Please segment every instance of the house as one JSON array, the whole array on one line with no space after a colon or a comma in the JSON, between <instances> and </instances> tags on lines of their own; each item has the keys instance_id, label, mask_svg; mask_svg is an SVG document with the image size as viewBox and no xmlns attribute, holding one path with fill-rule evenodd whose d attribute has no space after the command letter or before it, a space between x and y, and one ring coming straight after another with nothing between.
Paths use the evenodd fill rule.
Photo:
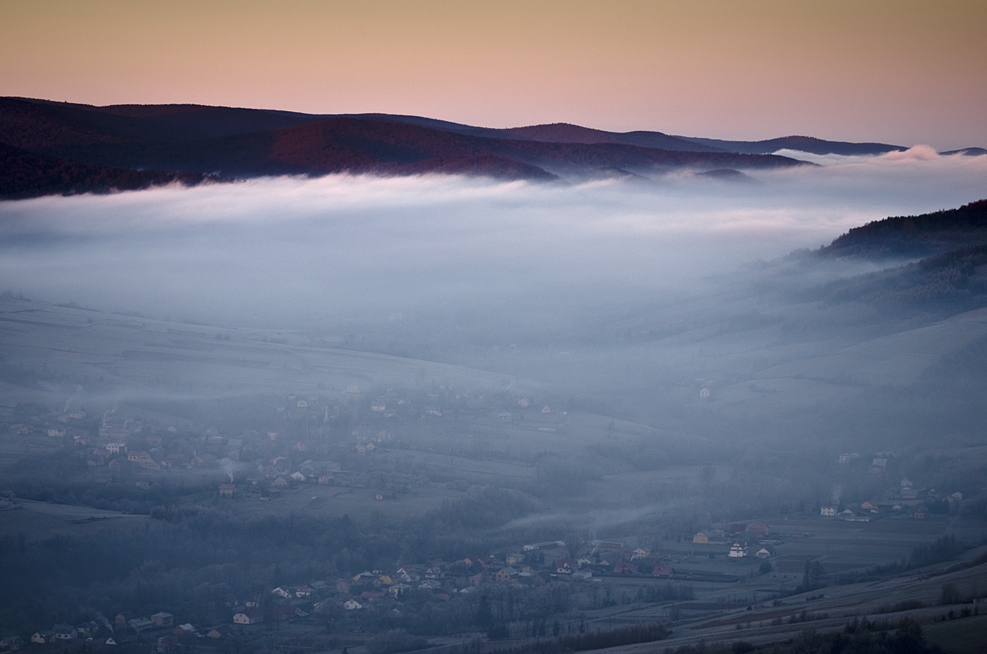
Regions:
<instances>
[{"instance_id":1,"label":"house","mask_svg":"<svg viewBox=\"0 0 987 654\"><path fill-rule=\"evenodd\" d=\"M78 632L73 626L66 624L55 624L52 629L53 634L55 641L65 641L74 639L78 637Z\"/></svg>"},{"instance_id":2,"label":"house","mask_svg":"<svg viewBox=\"0 0 987 654\"><path fill-rule=\"evenodd\" d=\"M307 598L312 596L316 593L315 589L307 585L297 586L294 590L295 597L300 598Z\"/></svg>"},{"instance_id":3,"label":"house","mask_svg":"<svg viewBox=\"0 0 987 654\"><path fill-rule=\"evenodd\" d=\"M348 611L355 610L359 610L363 608L363 605L358 602L354 599L350 599L343 603L343 608Z\"/></svg>"},{"instance_id":4,"label":"house","mask_svg":"<svg viewBox=\"0 0 987 654\"><path fill-rule=\"evenodd\" d=\"M297 472L291 473L290 478L296 482L300 483L305 481L306 479L305 475L300 472L296 471Z\"/></svg>"},{"instance_id":5,"label":"house","mask_svg":"<svg viewBox=\"0 0 987 654\"><path fill-rule=\"evenodd\" d=\"M24 643L20 636L15 634L4 636L0 639L0 650L5 651L18 651L23 648Z\"/></svg>"},{"instance_id":6,"label":"house","mask_svg":"<svg viewBox=\"0 0 987 654\"><path fill-rule=\"evenodd\" d=\"M651 574L655 577L671 577L674 573L674 569L670 566L655 566Z\"/></svg>"},{"instance_id":7,"label":"house","mask_svg":"<svg viewBox=\"0 0 987 654\"><path fill-rule=\"evenodd\" d=\"M505 561L506 565L511 566L516 566L522 564L524 560L524 555L517 553L513 553L505 556Z\"/></svg>"},{"instance_id":8,"label":"house","mask_svg":"<svg viewBox=\"0 0 987 654\"><path fill-rule=\"evenodd\" d=\"M433 566L426 569L425 574L425 579L439 579L444 577L444 572L441 567Z\"/></svg>"},{"instance_id":9,"label":"house","mask_svg":"<svg viewBox=\"0 0 987 654\"><path fill-rule=\"evenodd\" d=\"M191 636L196 635L196 629L190 623L186 623L175 627L172 632L176 637Z\"/></svg>"},{"instance_id":10,"label":"house","mask_svg":"<svg viewBox=\"0 0 987 654\"><path fill-rule=\"evenodd\" d=\"M755 553L755 557L763 560L774 556L774 552L771 548L763 547Z\"/></svg>"},{"instance_id":11,"label":"house","mask_svg":"<svg viewBox=\"0 0 987 654\"><path fill-rule=\"evenodd\" d=\"M281 587L277 587L271 591L271 594L286 599L294 598L295 596L294 592L290 589Z\"/></svg>"},{"instance_id":12,"label":"house","mask_svg":"<svg viewBox=\"0 0 987 654\"><path fill-rule=\"evenodd\" d=\"M367 601L378 600L384 597L384 591L362 591L360 598Z\"/></svg>"},{"instance_id":13,"label":"house","mask_svg":"<svg viewBox=\"0 0 987 654\"><path fill-rule=\"evenodd\" d=\"M116 615L114 619L114 623L118 626L126 626L129 622L138 617L133 612L129 611L125 611Z\"/></svg>"},{"instance_id":14,"label":"house","mask_svg":"<svg viewBox=\"0 0 987 654\"><path fill-rule=\"evenodd\" d=\"M747 531L753 535L758 538L762 538L768 535L768 527L766 523L762 522L755 522L748 525Z\"/></svg>"},{"instance_id":15,"label":"house","mask_svg":"<svg viewBox=\"0 0 987 654\"><path fill-rule=\"evenodd\" d=\"M709 538L707 534L701 531L696 533L693 537L693 543L700 544L709 544Z\"/></svg>"},{"instance_id":16,"label":"house","mask_svg":"<svg viewBox=\"0 0 987 654\"><path fill-rule=\"evenodd\" d=\"M838 460L840 464L845 464L849 463L860 456L858 453L846 453L840 455Z\"/></svg>"},{"instance_id":17,"label":"house","mask_svg":"<svg viewBox=\"0 0 987 654\"><path fill-rule=\"evenodd\" d=\"M641 558L645 558L650 556L650 551L642 548L637 548L631 552L630 558L632 561Z\"/></svg>"},{"instance_id":18,"label":"house","mask_svg":"<svg viewBox=\"0 0 987 654\"><path fill-rule=\"evenodd\" d=\"M210 630L206 635L206 637L214 640L231 638L234 634L233 628L228 625L220 625Z\"/></svg>"},{"instance_id":19,"label":"house","mask_svg":"<svg viewBox=\"0 0 987 654\"><path fill-rule=\"evenodd\" d=\"M50 630L40 630L33 633L30 639L30 643L43 644L54 641L54 632Z\"/></svg>"},{"instance_id":20,"label":"house","mask_svg":"<svg viewBox=\"0 0 987 654\"><path fill-rule=\"evenodd\" d=\"M349 594L351 585L349 581L345 580L337 580L335 587L337 593L344 594Z\"/></svg>"},{"instance_id":21,"label":"house","mask_svg":"<svg viewBox=\"0 0 987 654\"><path fill-rule=\"evenodd\" d=\"M837 508L833 506L828 505L821 507L820 512L822 516L831 517L835 517L837 514Z\"/></svg>"},{"instance_id":22,"label":"house","mask_svg":"<svg viewBox=\"0 0 987 654\"><path fill-rule=\"evenodd\" d=\"M411 583L419 579L419 575L415 567L411 565L403 566L396 571L395 577L401 581L407 583Z\"/></svg>"},{"instance_id":23,"label":"house","mask_svg":"<svg viewBox=\"0 0 987 654\"><path fill-rule=\"evenodd\" d=\"M638 573L637 567L630 563L625 561L621 561L616 564L613 570L613 574L624 575L637 575Z\"/></svg>"},{"instance_id":24,"label":"house","mask_svg":"<svg viewBox=\"0 0 987 654\"><path fill-rule=\"evenodd\" d=\"M229 483L224 483L219 485L219 491L220 497L225 497L230 498L234 496L236 492L237 488L235 484Z\"/></svg>"},{"instance_id":25,"label":"house","mask_svg":"<svg viewBox=\"0 0 987 654\"><path fill-rule=\"evenodd\" d=\"M91 619L90 621L77 624L75 627L80 637L90 637L99 631L100 625Z\"/></svg>"},{"instance_id":26,"label":"house","mask_svg":"<svg viewBox=\"0 0 987 654\"><path fill-rule=\"evenodd\" d=\"M861 508L864 510L875 512L878 510L878 504L876 501L872 501L868 500L869 501L865 501L861 504Z\"/></svg>"},{"instance_id":27,"label":"house","mask_svg":"<svg viewBox=\"0 0 987 654\"><path fill-rule=\"evenodd\" d=\"M927 516L926 515L923 509L919 508L913 514L913 518L918 519L923 519Z\"/></svg>"},{"instance_id":28,"label":"house","mask_svg":"<svg viewBox=\"0 0 987 654\"><path fill-rule=\"evenodd\" d=\"M728 558L742 558L748 556L748 548L745 541L737 540L732 542L728 554Z\"/></svg>"},{"instance_id":29,"label":"house","mask_svg":"<svg viewBox=\"0 0 987 654\"><path fill-rule=\"evenodd\" d=\"M373 573L368 571L365 571L358 574L353 577L353 581L357 583L368 583L373 581L377 578Z\"/></svg>"},{"instance_id":30,"label":"house","mask_svg":"<svg viewBox=\"0 0 987 654\"><path fill-rule=\"evenodd\" d=\"M147 618L140 617L135 619L128 622L128 625L136 631L139 632L153 627L153 623Z\"/></svg>"},{"instance_id":31,"label":"house","mask_svg":"<svg viewBox=\"0 0 987 654\"><path fill-rule=\"evenodd\" d=\"M260 623L263 618L263 613L259 608L251 607L252 608L247 608L234 614L233 619L234 624L248 625Z\"/></svg>"},{"instance_id":32,"label":"house","mask_svg":"<svg viewBox=\"0 0 987 654\"><path fill-rule=\"evenodd\" d=\"M155 627L167 627L173 625L174 617L172 614L165 612L159 612L152 615L151 620Z\"/></svg>"},{"instance_id":33,"label":"house","mask_svg":"<svg viewBox=\"0 0 987 654\"><path fill-rule=\"evenodd\" d=\"M289 482L283 475L279 475L271 482L270 487L274 489L283 489L289 487Z\"/></svg>"},{"instance_id":34,"label":"house","mask_svg":"<svg viewBox=\"0 0 987 654\"><path fill-rule=\"evenodd\" d=\"M554 566L557 574L571 574L579 569L576 561L566 558L555 560Z\"/></svg>"},{"instance_id":35,"label":"house","mask_svg":"<svg viewBox=\"0 0 987 654\"><path fill-rule=\"evenodd\" d=\"M410 585L402 583L398 583L390 587L387 592L395 599L397 599L407 591L411 589Z\"/></svg>"},{"instance_id":36,"label":"house","mask_svg":"<svg viewBox=\"0 0 987 654\"><path fill-rule=\"evenodd\" d=\"M495 574L495 581L503 583L509 582L513 579L516 579L518 575L518 571L512 567L504 567Z\"/></svg>"},{"instance_id":37,"label":"house","mask_svg":"<svg viewBox=\"0 0 987 654\"><path fill-rule=\"evenodd\" d=\"M747 523L734 523L730 525L729 532L730 536L746 533L747 531Z\"/></svg>"}]
</instances>

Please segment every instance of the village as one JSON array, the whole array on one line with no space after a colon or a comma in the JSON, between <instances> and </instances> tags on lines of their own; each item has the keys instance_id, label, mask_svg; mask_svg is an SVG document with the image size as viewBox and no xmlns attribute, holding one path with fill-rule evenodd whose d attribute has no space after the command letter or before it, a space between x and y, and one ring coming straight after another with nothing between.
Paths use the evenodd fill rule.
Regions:
<instances>
[{"instance_id":1,"label":"village","mask_svg":"<svg viewBox=\"0 0 987 654\"><path fill-rule=\"evenodd\" d=\"M473 601L491 587L519 591L548 585L589 583L601 585L612 578L638 582L701 579L703 574L679 573L669 564L672 558L643 548L628 549L620 542L596 541L579 545L587 552L575 559L555 556L572 548L562 540L525 544L506 556L484 555L450 562L401 566L392 571L364 571L350 577L275 588L229 608L230 621L217 625L196 625L186 622L179 623L174 615L163 610L145 617L123 610L108 621L101 613L91 620L77 625L56 624L31 634L30 644L70 644L89 643L112 652L113 647L137 642L152 644L158 653L177 651L194 638L208 644L227 640L256 638L292 625L318 633L325 631L353 634L376 631L373 627L399 620L408 602L421 604L423 596L430 602ZM701 533L694 538L705 556L715 551L730 559L747 557L750 545L768 540L767 524L757 523L749 525L733 525L732 539L724 540ZM666 600L692 600L692 587L686 584L664 584ZM25 644L18 636L11 635L2 642L3 650L16 651ZM617 599L602 599L613 591L609 588L591 591L601 596L598 606L616 605ZM763 547L753 556L762 561L773 555ZM715 581L729 583L732 579L722 578Z\"/></svg>"},{"instance_id":2,"label":"village","mask_svg":"<svg viewBox=\"0 0 987 654\"><path fill-rule=\"evenodd\" d=\"M890 451L871 455L840 454L827 463L838 482L801 510L717 511L717 517L644 526L637 521L594 534L548 525L527 532L546 540L513 541L498 538L492 552L467 544L462 558L427 557L364 569L339 569L336 576L310 577L236 596L225 593L208 617L161 604L152 610L115 601L80 623L53 622L27 633L7 626L0 649L71 647L110 651L147 646L162 654L188 651L192 644L222 648L254 643L301 642L330 638L332 644L358 645L377 634L400 629L415 634L442 624L452 633L519 639L607 626L621 606L660 606L662 622L705 614L714 609L779 599L901 557L942 529L942 521L965 511L962 491L915 485L905 477L906 463ZM41 405L19 405L0 413L7 456L32 452L34 459L20 465L26 480L0 498L0 510L16 511L40 500L56 504L72 501L59 494L82 481L88 488L81 501L97 509L145 516L168 523L189 505L234 516L303 515L313 520L351 519L367 528L433 512L488 488L492 477L511 494L543 493L570 508L592 492L569 479L586 468L565 452L617 450L645 441L634 426L573 411L564 400L440 387L428 390L350 385L343 394L266 396L207 414L128 405L51 410ZM689 464L630 473L630 480L648 473L662 493L684 484L683 492L715 487L718 466ZM848 539L858 547L874 540L873 552L848 558L828 544ZM55 479L42 490L29 483L31 473Z\"/></svg>"},{"instance_id":3,"label":"village","mask_svg":"<svg viewBox=\"0 0 987 654\"><path fill-rule=\"evenodd\" d=\"M84 465L95 483L107 483L127 477L139 491L168 482L170 477L150 474L156 472L198 471L226 478L216 489L223 498L246 497L267 500L309 484L368 488L375 500L397 500L409 486L369 474L365 456L401 450L439 454L462 454L467 458L521 461L535 453L515 444L529 434L539 437L549 449L563 442L570 448L583 445L588 425L574 424L571 413L548 402L500 393L473 394L467 389L440 388L426 392L397 387L367 389L350 383L345 394L334 397L311 395L261 398L252 406L254 427L231 433L236 428L198 425L190 420L169 420L113 405L95 416L78 407L59 412L37 404L0 408L0 425L10 437L24 439L25 448L42 442L40 452L67 454L78 470ZM892 452L875 452L871 462L855 452L837 456L840 471L856 471L858 477L871 477L880 490L873 497L818 498L820 516L862 521L905 514L918 519L929 513L948 513L964 499L961 491L917 487L903 475L897 484L892 479L898 471ZM595 426L595 432L616 444L626 435L613 422Z\"/></svg>"}]
</instances>

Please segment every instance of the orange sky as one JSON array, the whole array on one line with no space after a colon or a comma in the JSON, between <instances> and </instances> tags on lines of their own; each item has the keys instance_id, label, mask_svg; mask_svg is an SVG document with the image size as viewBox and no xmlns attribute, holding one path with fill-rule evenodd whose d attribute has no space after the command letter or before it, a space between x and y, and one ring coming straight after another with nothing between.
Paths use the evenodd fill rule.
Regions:
<instances>
[{"instance_id":1,"label":"orange sky","mask_svg":"<svg viewBox=\"0 0 987 654\"><path fill-rule=\"evenodd\" d=\"M611 130L651 129L677 134L746 140L802 133L832 139L932 145L941 150L987 143L987 1L852 0L526 1L433 0L281 1L223 0L0 0L0 94L99 104L183 102L284 109L318 113L381 112L414 114L495 127L566 121Z\"/></svg>"}]
</instances>

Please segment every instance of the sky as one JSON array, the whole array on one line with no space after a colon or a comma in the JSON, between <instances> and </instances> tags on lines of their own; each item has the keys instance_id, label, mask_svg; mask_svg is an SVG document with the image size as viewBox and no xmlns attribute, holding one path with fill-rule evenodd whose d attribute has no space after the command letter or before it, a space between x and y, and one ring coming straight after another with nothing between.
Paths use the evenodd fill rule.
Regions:
<instances>
[{"instance_id":1,"label":"sky","mask_svg":"<svg viewBox=\"0 0 987 654\"><path fill-rule=\"evenodd\" d=\"M165 2L122 0L0 0L0 94L103 105L125 103L193 103L327 113L379 112L420 115L492 128L564 122L617 131L654 130L680 135L749 140L801 134L836 140L882 142L908 146L926 143L939 150L987 145L987 38L987 4L981 0L841 0L536 1L495 1L172 0Z\"/></svg>"}]
</instances>

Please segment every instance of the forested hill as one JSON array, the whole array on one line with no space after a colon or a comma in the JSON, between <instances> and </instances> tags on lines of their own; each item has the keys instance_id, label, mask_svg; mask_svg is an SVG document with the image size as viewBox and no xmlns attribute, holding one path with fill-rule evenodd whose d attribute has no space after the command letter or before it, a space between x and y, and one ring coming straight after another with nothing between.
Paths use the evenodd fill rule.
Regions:
<instances>
[{"instance_id":1,"label":"forested hill","mask_svg":"<svg viewBox=\"0 0 987 654\"><path fill-rule=\"evenodd\" d=\"M823 256L831 257L856 256L870 258L921 257L937 254L960 248L987 243L987 198L952 209L914 216L891 217L854 228L816 252Z\"/></svg>"},{"instance_id":2,"label":"forested hill","mask_svg":"<svg viewBox=\"0 0 987 654\"><path fill-rule=\"evenodd\" d=\"M189 175L220 175L231 179L271 175L321 175L340 172L402 175L440 172L512 179L551 180L567 175L599 175L615 168L636 173L659 173L672 170L767 169L810 164L786 157L711 150L668 138L630 143L615 139L592 142L541 140L540 133L519 135L421 118L383 115L338 116L196 105L130 105L102 107L19 98L0 98L0 145L6 146L0 172L5 182L0 197L16 198L55 193L135 188L120 171L164 171L138 175L150 178L143 185Z\"/></svg>"},{"instance_id":3,"label":"forested hill","mask_svg":"<svg viewBox=\"0 0 987 654\"><path fill-rule=\"evenodd\" d=\"M169 172L141 170L95 165L38 155L0 143L0 198L17 199L56 194L72 194L113 190L136 190L177 182L187 186L197 184L210 177L199 173Z\"/></svg>"},{"instance_id":4,"label":"forested hill","mask_svg":"<svg viewBox=\"0 0 987 654\"><path fill-rule=\"evenodd\" d=\"M871 315L871 320L898 320L906 316L923 316L934 321L987 305L987 275L983 272L987 266L987 200L980 200L958 208L914 216L892 217L855 228L809 256L825 258L849 257L874 260L913 259L907 264L832 282L817 289L818 296L830 309L841 307L844 314L852 316Z\"/></svg>"}]
</instances>

